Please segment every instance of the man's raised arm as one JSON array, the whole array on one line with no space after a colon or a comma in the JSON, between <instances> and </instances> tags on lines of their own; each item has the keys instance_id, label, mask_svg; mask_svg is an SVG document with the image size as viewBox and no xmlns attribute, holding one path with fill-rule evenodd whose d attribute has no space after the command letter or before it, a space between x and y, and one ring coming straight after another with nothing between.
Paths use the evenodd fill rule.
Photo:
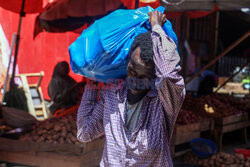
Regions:
<instances>
[{"instance_id":1,"label":"man's raised arm","mask_svg":"<svg viewBox=\"0 0 250 167\"><path fill-rule=\"evenodd\" d=\"M100 96L101 99L99 101L97 100L98 94L98 89L91 89L90 90L89 85L86 85L84 93L82 99L81 104L78 110L77 117L77 137L79 141L85 142L89 142L103 135L104 135L103 118L104 104L104 100L103 96L104 92L101 91Z\"/></svg>"},{"instance_id":2,"label":"man's raised arm","mask_svg":"<svg viewBox=\"0 0 250 167\"><path fill-rule=\"evenodd\" d=\"M185 88L184 81L181 75L179 74L181 69L180 64L179 66L180 59L179 55L176 49L176 45L174 41L170 37L166 35L160 24L152 25L151 21L152 29L152 35L154 55L154 60L157 79L156 80L156 85L161 102L167 115L167 119L169 138L171 137L178 114L183 102L185 95Z\"/></svg>"}]
</instances>

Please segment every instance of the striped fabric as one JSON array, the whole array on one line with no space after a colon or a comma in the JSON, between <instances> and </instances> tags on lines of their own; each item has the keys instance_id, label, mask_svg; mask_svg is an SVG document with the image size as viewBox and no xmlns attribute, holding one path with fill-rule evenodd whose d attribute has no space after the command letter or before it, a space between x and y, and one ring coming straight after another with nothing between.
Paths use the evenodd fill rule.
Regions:
<instances>
[{"instance_id":1,"label":"striped fabric","mask_svg":"<svg viewBox=\"0 0 250 167\"><path fill-rule=\"evenodd\" d=\"M98 90L94 89L86 89L82 98L82 101L78 111L77 121L78 129L77 136L79 141L86 142L91 141L103 135L106 137L106 141L100 166L115 167L122 166L145 167L149 166L164 167L173 166L170 154L170 149L169 145L171 137L177 117L185 96L185 88L183 79L179 74L181 69L179 65L180 58L176 50L176 46L172 39L168 37L159 25L155 25L152 30L152 35L154 54L154 59L157 78L155 84L157 89L151 89L143 99L143 103L141 109L141 115L136 128L131 132L127 129L125 125L127 89L126 82L122 82L121 87L116 87L113 89L103 89L100 94L101 99L97 101Z\"/></svg>"}]
</instances>

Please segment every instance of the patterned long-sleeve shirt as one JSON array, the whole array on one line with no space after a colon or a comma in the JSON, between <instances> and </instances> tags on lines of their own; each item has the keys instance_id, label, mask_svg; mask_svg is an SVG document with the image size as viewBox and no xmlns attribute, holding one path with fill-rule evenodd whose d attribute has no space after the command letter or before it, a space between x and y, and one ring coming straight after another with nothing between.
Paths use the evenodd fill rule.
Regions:
<instances>
[{"instance_id":1,"label":"patterned long-sleeve shirt","mask_svg":"<svg viewBox=\"0 0 250 167\"><path fill-rule=\"evenodd\" d=\"M153 40L154 60L157 79L155 80L156 89L150 89L143 99L139 121L135 129L131 132L126 128L125 124L127 95L126 82L122 83L122 87L102 90L100 94L100 101L97 100L98 91L94 89L86 89L82 98L82 101L78 111L77 121L78 129L77 136L79 141L86 142L91 141L105 134L106 140L100 165L113 167L122 166L130 166L139 167L154 166L158 167L173 166L169 146L171 137L177 117L185 96L185 88L183 79L179 74L181 69L179 65L180 58L176 49L176 45L172 39L166 35L161 26L155 25L152 29L151 35Z\"/></svg>"}]
</instances>

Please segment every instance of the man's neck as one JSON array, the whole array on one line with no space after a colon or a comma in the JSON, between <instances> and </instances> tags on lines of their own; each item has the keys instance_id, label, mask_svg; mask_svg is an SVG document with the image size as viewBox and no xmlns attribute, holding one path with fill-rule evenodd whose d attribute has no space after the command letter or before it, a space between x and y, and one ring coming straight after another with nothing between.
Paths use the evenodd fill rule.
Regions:
<instances>
[{"instance_id":1,"label":"man's neck","mask_svg":"<svg viewBox=\"0 0 250 167\"><path fill-rule=\"evenodd\" d=\"M147 90L139 92L137 92L131 91L129 88L127 95L128 103L130 104L134 104L141 100L147 93L149 91Z\"/></svg>"}]
</instances>

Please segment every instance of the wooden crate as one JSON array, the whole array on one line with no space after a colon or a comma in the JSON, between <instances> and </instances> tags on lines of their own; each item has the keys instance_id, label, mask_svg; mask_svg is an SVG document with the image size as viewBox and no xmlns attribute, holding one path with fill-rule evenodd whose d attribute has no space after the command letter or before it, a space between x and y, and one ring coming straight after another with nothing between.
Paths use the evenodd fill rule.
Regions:
<instances>
[{"instance_id":1,"label":"wooden crate","mask_svg":"<svg viewBox=\"0 0 250 167\"><path fill-rule=\"evenodd\" d=\"M243 88L243 84L241 83L228 82L224 87L220 89L217 93L224 94L232 94L230 93L237 94L245 95L249 94L249 91ZM213 89L215 92L219 86L218 87Z\"/></svg>"},{"instance_id":2,"label":"wooden crate","mask_svg":"<svg viewBox=\"0 0 250 167\"><path fill-rule=\"evenodd\" d=\"M215 119L215 122L216 126L222 126L222 125L224 126L231 125L231 124L240 122L244 121L248 121L249 119L249 113L247 112L242 113L238 114L225 117Z\"/></svg>"},{"instance_id":3,"label":"wooden crate","mask_svg":"<svg viewBox=\"0 0 250 167\"><path fill-rule=\"evenodd\" d=\"M22 141L5 138L0 137L0 150L3 151L12 151L16 152L31 151L50 152L48 151L55 152L71 153L73 154L80 155L82 154L86 144L77 145L71 144L58 144L42 143L38 143L26 141Z\"/></svg>"},{"instance_id":4,"label":"wooden crate","mask_svg":"<svg viewBox=\"0 0 250 167\"><path fill-rule=\"evenodd\" d=\"M247 127L250 126L249 115L249 113L248 112L244 112L236 115L226 116L228 117L219 118L215 119L214 135L215 135L217 146L218 144L218 150L220 151L222 150L222 146L223 134L237 130L242 130L242 134L243 140L246 144L247 140Z\"/></svg>"},{"instance_id":5,"label":"wooden crate","mask_svg":"<svg viewBox=\"0 0 250 167\"><path fill-rule=\"evenodd\" d=\"M214 128L214 119L203 119L205 120L201 120L200 123L200 130L201 132L208 131L212 131Z\"/></svg>"},{"instance_id":6,"label":"wooden crate","mask_svg":"<svg viewBox=\"0 0 250 167\"><path fill-rule=\"evenodd\" d=\"M178 125L176 126L175 139L175 145L177 145L185 143L190 142L193 138L200 137L200 123L198 122L199 123L194 123L187 125Z\"/></svg>"},{"instance_id":7,"label":"wooden crate","mask_svg":"<svg viewBox=\"0 0 250 167\"><path fill-rule=\"evenodd\" d=\"M189 148L185 149L183 149L180 151L176 151L175 146L183 144L188 143L194 138L200 137L200 122L196 122L198 123L194 123L186 125L176 125L175 128L171 141L174 141L174 143L171 143L170 147L171 153L172 158L182 155L191 150Z\"/></svg>"},{"instance_id":8,"label":"wooden crate","mask_svg":"<svg viewBox=\"0 0 250 167\"><path fill-rule=\"evenodd\" d=\"M201 121L199 121L199 122L186 125L176 125L175 130L174 136L175 140L175 145L177 145L190 142L193 138L200 137L200 132L212 130L214 129L214 119L205 119Z\"/></svg>"},{"instance_id":9,"label":"wooden crate","mask_svg":"<svg viewBox=\"0 0 250 167\"><path fill-rule=\"evenodd\" d=\"M47 110L46 105L44 100L42 91L41 87L41 83L44 76L44 72L42 71L39 73L33 73L19 74L15 76L20 78L22 82L22 86L18 87L24 90L27 101L28 112L37 119L40 120L42 120L47 119L49 114ZM37 82L34 84L32 84L28 83L28 78L38 78Z\"/></svg>"},{"instance_id":10,"label":"wooden crate","mask_svg":"<svg viewBox=\"0 0 250 167\"><path fill-rule=\"evenodd\" d=\"M20 164L36 166L41 167L48 167L52 166L55 167L86 167L98 166L101 159L104 143L104 139L98 139L92 142L87 143L79 146L71 144L56 144L42 143L26 142L22 141L3 138L0 137L0 161L15 163L20 163Z\"/></svg>"}]
</instances>

